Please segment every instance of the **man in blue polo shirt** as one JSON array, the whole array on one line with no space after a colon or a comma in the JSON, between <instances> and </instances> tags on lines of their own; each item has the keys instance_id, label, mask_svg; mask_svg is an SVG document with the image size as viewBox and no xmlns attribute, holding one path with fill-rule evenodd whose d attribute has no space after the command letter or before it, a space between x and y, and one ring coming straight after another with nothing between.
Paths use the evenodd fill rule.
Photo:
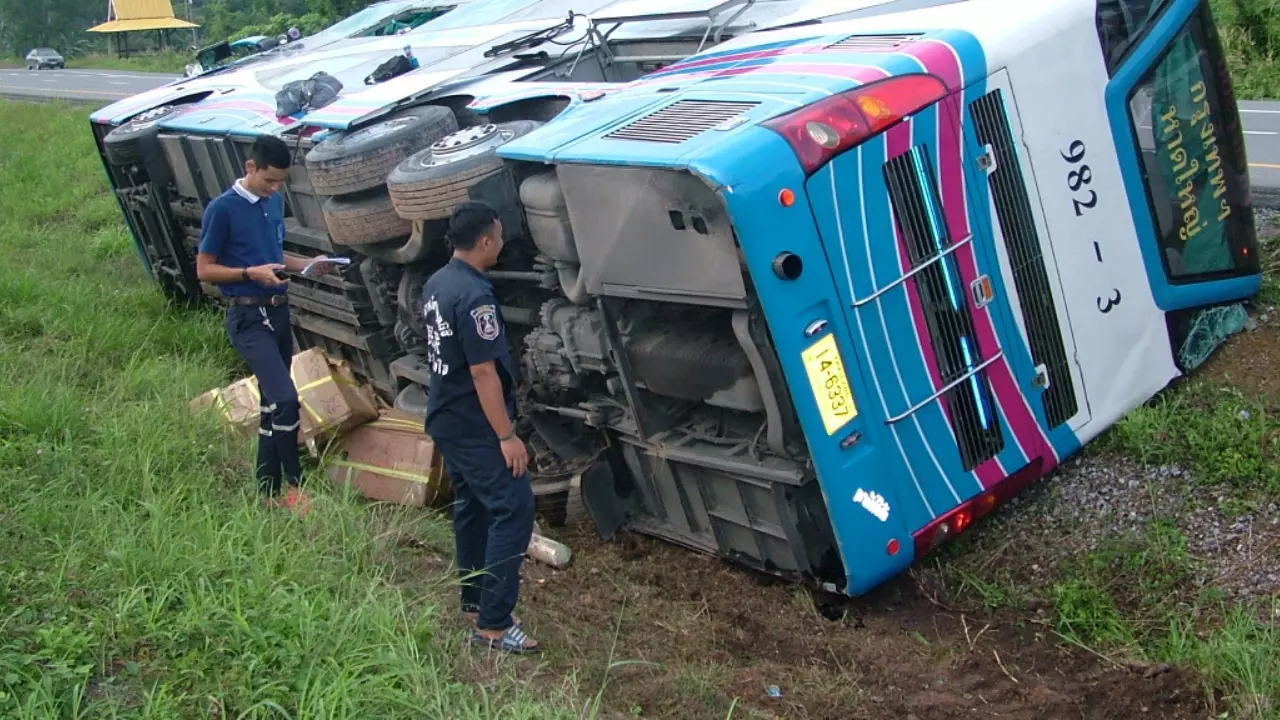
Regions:
<instances>
[{"instance_id":1,"label":"man in blue polo shirt","mask_svg":"<svg viewBox=\"0 0 1280 720\"><path fill-rule=\"evenodd\" d=\"M261 397L259 438L256 475L266 504L305 510L309 500L300 488L301 473L298 441L300 421L298 395L290 373L293 350L287 294L288 287L281 270L302 271L307 261L283 255L285 231L282 199L278 193L284 184L292 161L288 145L276 136L261 136L253 144L244 175L205 208L197 258L198 279L218 286L230 303L225 324L231 342L257 379ZM290 487L282 500L280 496L284 483ZM330 265L320 265L322 273L329 270Z\"/></svg>"}]
</instances>

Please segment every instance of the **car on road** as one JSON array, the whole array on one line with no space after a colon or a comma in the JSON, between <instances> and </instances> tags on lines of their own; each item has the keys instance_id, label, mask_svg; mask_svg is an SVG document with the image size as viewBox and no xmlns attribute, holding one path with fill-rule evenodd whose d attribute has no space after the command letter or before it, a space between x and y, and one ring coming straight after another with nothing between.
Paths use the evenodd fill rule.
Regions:
<instances>
[{"instance_id":1,"label":"car on road","mask_svg":"<svg viewBox=\"0 0 1280 720\"><path fill-rule=\"evenodd\" d=\"M35 48L30 51L25 58L26 62L26 66L28 70L37 70L46 68L57 69L65 69L65 58L55 50L50 48Z\"/></svg>"}]
</instances>

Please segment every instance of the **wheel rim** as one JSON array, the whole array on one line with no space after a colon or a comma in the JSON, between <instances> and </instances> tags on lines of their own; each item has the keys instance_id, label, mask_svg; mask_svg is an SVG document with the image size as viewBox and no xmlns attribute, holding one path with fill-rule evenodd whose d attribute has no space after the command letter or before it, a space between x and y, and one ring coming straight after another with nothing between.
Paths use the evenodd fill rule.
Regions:
<instances>
[{"instance_id":1,"label":"wheel rim","mask_svg":"<svg viewBox=\"0 0 1280 720\"><path fill-rule=\"evenodd\" d=\"M160 119L169 114L174 110L173 106L162 106L144 112L130 120L127 124L132 131L138 131L146 129L155 124Z\"/></svg>"},{"instance_id":2,"label":"wheel rim","mask_svg":"<svg viewBox=\"0 0 1280 720\"><path fill-rule=\"evenodd\" d=\"M438 167L454 163L465 159L490 153L511 140L515 134L512 130L491 124L462 129L437 141L430 146L428 153L424 153L414 161L419 168Z\"/></svg>"}]
</instances>

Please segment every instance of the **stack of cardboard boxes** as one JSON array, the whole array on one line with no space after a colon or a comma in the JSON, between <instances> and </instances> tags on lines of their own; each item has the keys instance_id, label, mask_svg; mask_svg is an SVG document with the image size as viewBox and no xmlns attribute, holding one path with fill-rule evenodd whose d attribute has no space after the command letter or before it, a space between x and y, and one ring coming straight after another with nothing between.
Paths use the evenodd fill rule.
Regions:
<instances>
[{"instance_id":1,"label":"stack of cardboard boxes","mask_svg":"<svg viewBox=\"0 0 1280 720\"><path fill-rule=\"evenodd\" d=\"M334 484L349 484L367 497L419 507L440 507L451 501L451 487L441 457L424 431L422 418L381 405L370 388L359 383L346 361L334 361L317 347L295 354L290 371L301 402L301 423L299 439L313 456L319 456ZM259 423L259 393L255 377L247 377L222 388L212 389L191 401L191 411L198 413L217 410L227 428L244 439L256 436Z\"/></svg>"}]
</instances>

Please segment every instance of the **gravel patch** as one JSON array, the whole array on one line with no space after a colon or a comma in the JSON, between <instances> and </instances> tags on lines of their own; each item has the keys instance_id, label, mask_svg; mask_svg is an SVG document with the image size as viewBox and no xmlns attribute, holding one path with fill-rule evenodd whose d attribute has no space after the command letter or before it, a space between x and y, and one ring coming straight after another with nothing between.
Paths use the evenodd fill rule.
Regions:
<instances>
[{"instance_id":1,"label":"gravel patch","mask_svg":"<svg viewBox=\"0 0 1280 720\"><path fill-rule=\"evenodd\" d=\"M975 539L978 547L958 560L958 565L983 570L999 569L1010 574L1023 592L1038 593L1063 577L1061 567L1108 543L1149 533L1153 520L1173 521L1184 537L1194 585L1189 594L1216 587L1229 598L1243 601L1280 598L1280 501L1244 509L1228 489L1198 483L1191 472L1179 466L1145 466L1122 455L1085 453L1062 465L1054 474L1013 500ZM1272 305L1256 304L1246 333L1280 325L1280 312ZM1260 236L1280 237L1280 211L1258 208L1255 215ZM1231 365L1241 360L1225 355L1221 362ZM1280 375L1280 367L1262 369L1273 376Z\"/></svg>"},{"instance_id":2,"label":"gravel patch","mask_svg":"<svg viewBox=\"0 0 1280 720\"><path fill-rule=\"evenodd\" d=\"M1233 599L1265 598L1280 592L1280 503L1273 502L1241 515L1226 490L1197 484L1190 472L1176 466L1143 466L1126 458L1109 456L1072 460L1045 483L1056 497L1050 506L1041 506L1044 540L1071 538L1074 542L1059 545L1059 555L1067 557L1097 549L1103 542L1119 538L1138 538L1154 520L1173 520L1186 540L1192 564L1192 577L1197 588L1217 587Z\"/></svg>"}]
</instances>

